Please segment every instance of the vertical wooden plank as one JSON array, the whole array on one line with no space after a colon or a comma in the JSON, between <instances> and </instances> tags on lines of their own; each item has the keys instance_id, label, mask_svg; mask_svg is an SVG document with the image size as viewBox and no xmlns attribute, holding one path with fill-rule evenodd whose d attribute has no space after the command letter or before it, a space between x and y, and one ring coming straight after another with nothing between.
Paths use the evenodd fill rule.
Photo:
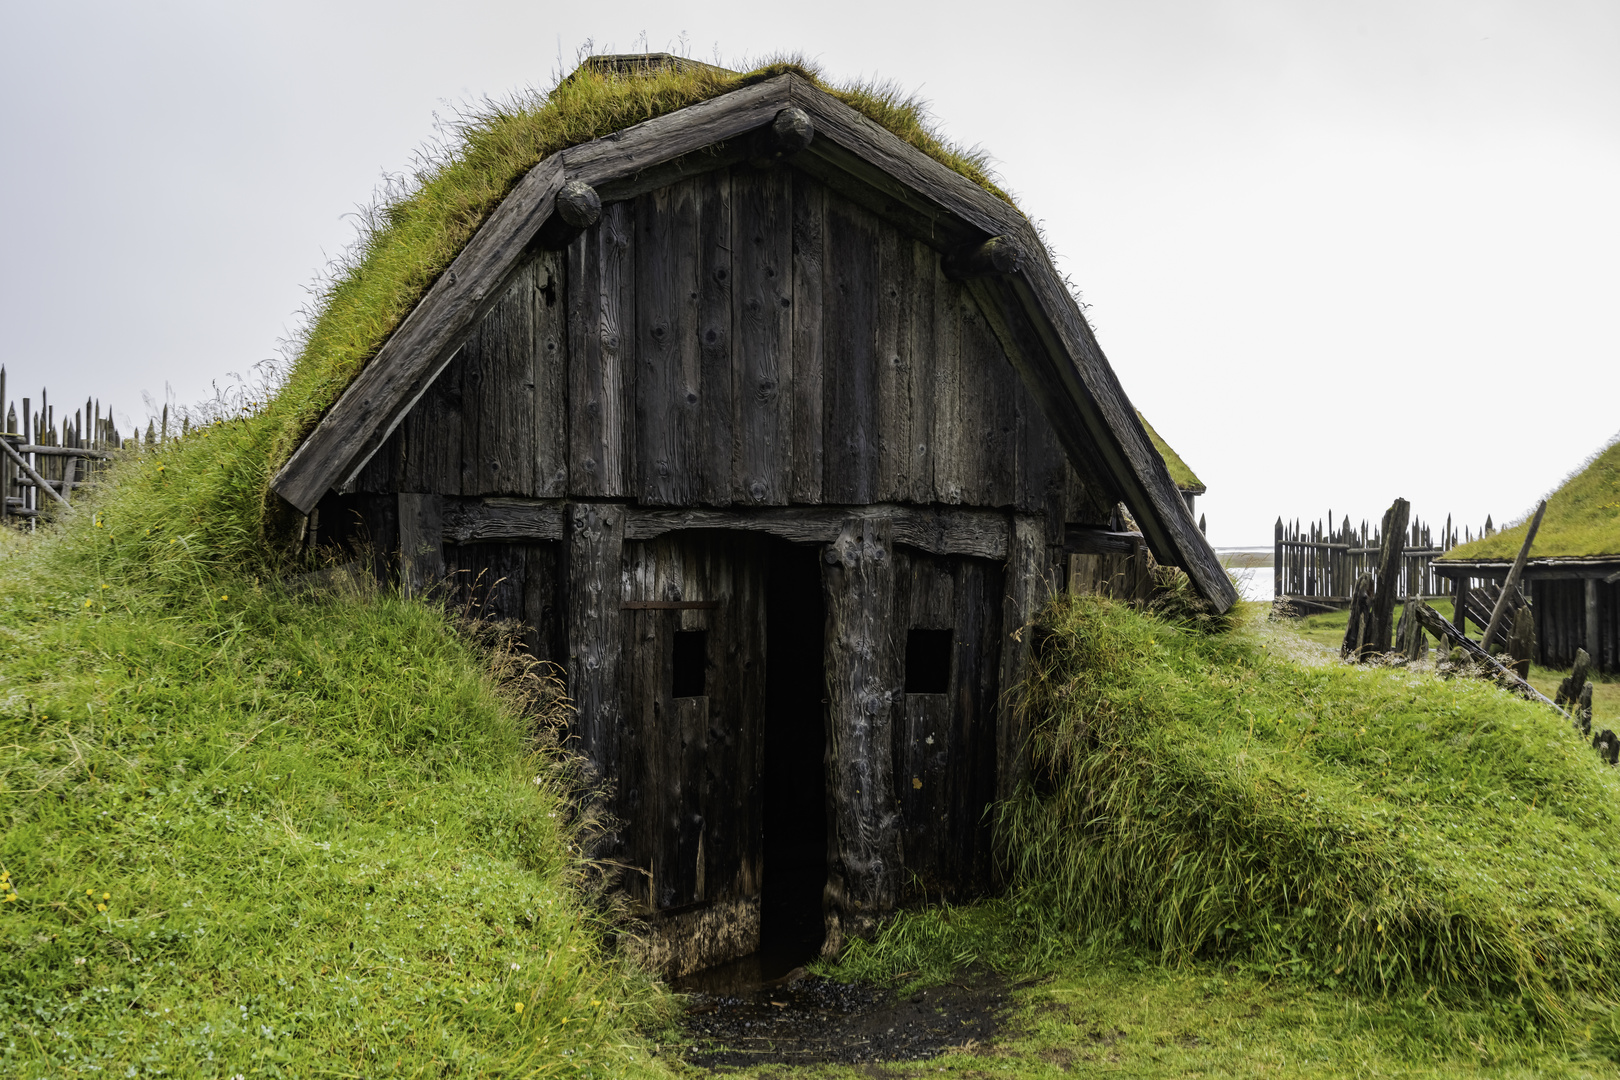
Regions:
<instances>
[{"instance_id":1,"label":"vertical wooden plank","mask_svg":"<svg viewBox=\"0 0 1620 1080\"><path fill-rule=\"evenodd\" d=\"M582 750L597 767L615 767L620 714L618 666L621 646L623 511L614 505L572 504L567 509L568 540L566 620L569 690L577 710L577 726Z\"/></svg>"},{"instance_id":2,"label":"vertical wooden plank","mask_svg":"<svg viewBox=\"0 0 1620 1080\"><path fill-rule=\"evenodd\" d=\"M695 479L694 500L707 505L724 506L731 502L733 454L733 293L734 289L731 176L729 170L714 170L692 181L698 186L699 294L697 334L699 359L697 429L685 466Z\"/></svg>"},{"instance_id":3,"label":"vertical wooden plank","mask_svg":"<svg viewBox=\"0 0 1620 1080\"><path fill-rule=\"evenodd\" d=\"M1016 502L1017 425L1013 388L1022 382L970 292L962 289L959 356L959 373L965 430L971 435L964 446L962 483L966 502L980 506L1011 506Z\"/></svg>"},{"instance_id":4,"label":"vertical wooden plank","mask_svg":"<svg viewBox=\"0 0 1620 1080\"><path fill-rule=\"evenodd\" d=\"M1601 666L1602 658L1599 610L1599 597L1600 583L1597 578L1588 577L1583 581L1584 647L1597 665Z\"/></svg>"},{"instance_id":5,"label":"vertical wooden plank","mask_svg":"<svg viewBox=\"0 0 1620 1080\"><path fill-rule=\"evenodd\" d=\"M874 502L878 453L876 331L877 249L875 220L861 208L840 200L829 200L826 213L825 309L827 316L827 346L825 354L825 459L824 500L831 503L858 504Z\"/></svg>"},{"instance_id":6,"label":"vertical wooden plank","mask_svg":"<svg viewBox=\"0 0 1620 1080\"><path fill-rule=\"evenodd\" d=\"M943 271L936 266L934 288L934 413L933 417L934 483L934 501L950 505L961 504L965 497L962 464L970 434L964 428L959 365L960 319L959 288L944 277Z\"/></svg>"},{"instance_id":7,"label":"vertical wooden plank","mask_svg":"<svg viewBox=\"0 0 1620 1080\"><path fill-rule=\"evenodd\" d=\"M548 250L535 258L533 307L534 331L532 340L534 387L528 423L533 432L534 455L532 491L539 498L561 498L568 491L568 384L567 337L568 331L566 275L567 253ZM512 395L515 409L523 405L522 397L515 386ZM521 428L516 434L521 444Z\"/></svg>"},{"instance_id":8,"label":"vertical wooden plank","mask_svg":"<svg viewBox=\"0 0 1620 1080\"><path fill-rule=\"evenodd\" d=\"M847 937L868 934L882 915L892 909L898 892L900 864L898 820L893 789L891 715L899 682L897 649L890 635L894 581L891 520L884 516L846 520L838 539L823 550L822 571L827 614L825 665L827 694L829 784L832 794L832 827L829 834L828 927L826 950L836 954Z\"/></svg>"},{"instance_id":9,"label":"vertical wooden plank","mask_svg":"<svg viewBox=\"0 0 1620 1080\"><path fill-rule=\"evenodd\" d=\"M736 357L734 395L736 445L732 497L738 503L758 505L786 504L790 487L792 413L789 386L792 380L793 294L792 198L789 169L737 172L732 179L734 218L734 343Z\"/></svg>"},{"instance_id":10,"label":"vertical wooden plank","mask_svg":"<svg viewBox=\"0 0 1620 1080\"><path fill-rule=\"evenodd\" d=\"M638 488L642 502L656 505L691 505L697 481L690 469L700 451L700 355L698 347L698 216L694 184L687 180L652 192L637 200L637 242L634 246L637 287L637 344Z\"/></svg>"},{"instance_id":11,"label":"vertical wooden plank","mask_svg":"<svg viewBox=\"0 0 1620 1080\"><path fill-rule=\"evenodd\" d=\"M789 477L789 501L814 504L822 502L824 463L823 422L825 213L827 196L825 187L802 173L792 173L793 309L792 381L790 398L791 450Z\"/></svg>"},{"instance_id":12,"label":"vertical wooden plank","mask_svg":"<svg viewBox=\"0 0 1620 1080\"><path fill-rule=\"evenodd\" d=\"M535 407L536 400L537 308L540 303L540 276L547 272L536 258L521 269L463 347L463 395L470 422L462 424L463 495L533 495L536 490L535 465L538 458Z\"/></svg>"},{"instance_id":13,"label":"vertical wooden plank","mask_svg":"<svg viewBox=\"0 0 1620 1080\"><path fill-rule=\"evenodd\" d=\"M1032 619L1047 598L1047 548L1039 519L1024 515L1012 515L1001 616L999 699L1001 704L997 732L997 799L1007 800L1028 772L1027 734L1017 704L1020 687L1028 669L1031 638L1029 630Z\"/></svg>"},{"instance_id":14,"label":"vertical wooden plank","mask_svg":"<svg viewBox=\"0 0 1620 1080\"><path fill-rule=\"evenodd\" d=\"M397 517L399 533L399 579L402 591L409 595L420 595L444 577L442 498L435 494L402 493L397 496Z\"/></svg>"},{"instance_id":15,"label":"vertical wooden plank","mask_svg":"<svg viewBox=\"0 0 1620 1080\"><path fill-rule=\"evenodd\" d=\"M911 292L906 308L907 389L910 396L909 417L910 461L908 467L910 491L906 499L920 505L929 505L935 501L934 471L935 349L935 280L939 258L933 249L921 241L911 243L912 268L908 280Z\"/></svg>"},{"instance_id":16,"label":"vertical wooden plank","mask_svg":"<svg viewBox=\"0 0 1620 1080\"><path fill-rule=\"evenodd\" d=\"M877 457L874 480L874 496L877 501L901 502L911 497L911 398L909 374L909 309L914 297L911 276L913 261L912 242L887 223L879 221L877 231L875 379L876 385L875 429Z\"/></svg>"},{"instance_id":17,"label":"vertical wooden plank","mask_svg":"<svg viewBox=\"0 0 1620 1080\"><path fill-rule=\"evenodd\" d=\"M627 494L626 462L633 461L633 425L625 417L634 415L633 366L635 268L630 259L634 203L627 201L608 205L598 225L585 231L569 248L567 273L569 340L569 446L571 491L582 496L611 497Z\"/></svg>"}]
</instances>

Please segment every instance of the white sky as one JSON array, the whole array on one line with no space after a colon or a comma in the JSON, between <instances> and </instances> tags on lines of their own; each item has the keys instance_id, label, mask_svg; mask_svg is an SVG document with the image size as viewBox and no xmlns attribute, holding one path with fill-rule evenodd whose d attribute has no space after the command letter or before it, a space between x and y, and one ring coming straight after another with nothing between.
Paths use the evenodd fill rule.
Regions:
<instances>
[{"instance_id":1,"label":"white sky","mask_svg":"<svg viewBox=\"0 0 1620 1080\"><path fill-rule=\"evenodd\" d=\"M730 64L778 51L801 51L834 79L880 76L930 98L949 138L991 149L1006 184L1044 227L1128 393L1211 488L1201 503L1215 544L1269 544L1276 516L1377 515L1399 494L1426 520L1517 516L1620 428L1620 349L1613 329L1620 265L1620 5L1612 2L1148 2L883 4L458 3L11 3L0 45L1 206L0 351L12 400L46 385L60 406L93 394L143 419L142 393L189 403L268 356L296 325L313 276L353 238L351 211L368 202L383 173L401 171L455 104L549 81L588 39L605 51L667 48Z\"/></svg>"}]
</instances>

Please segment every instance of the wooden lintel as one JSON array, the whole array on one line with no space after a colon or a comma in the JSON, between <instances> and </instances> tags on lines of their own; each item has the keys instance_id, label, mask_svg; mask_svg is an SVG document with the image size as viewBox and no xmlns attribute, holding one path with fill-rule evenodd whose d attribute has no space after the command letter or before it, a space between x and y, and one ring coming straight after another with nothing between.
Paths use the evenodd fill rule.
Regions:
<instances>
[{"instance_id":1,"label":"wooden lintel","mask_svg":"<svg viewBox=\"0 0 1620 1080\"><path fill-rule=\"evenodd\" d=\"M1146 547L1143 536L1136 532L1120 532L1072 524L1065 527L1064 542L1064 552L1071 554L1133 554Z\"/></svg>"},{"instance_id":2,"label":"wooden lintel","mask_svg":"<svg viewBox=\"0 0 1620 1080\"><path fill-rule=\"evenodd\" d=\"M621 610L714 610L720 607L719 601L713 600L689 601L666 601L633 600L621 602Z\"/></svg>"},{"instance_id":3,"label":"wooden lintel","mask_svg":"<svg viewBox=\"0 0 1620 1080\"><path fill-rule=\"evenodd\" d=\"M1008 539L1006 513L994 510L936 509L887 504L865 506L787 507L740 510L702 509L659 509L622 505L624 541L649 540L676 530L715 529L761 532L798 543L832 543L851 516L885 516L893 522L893 542L938 555L959 555L998 560L1006 558ZM445 507L444 538L453 543L562 540L564 533L564 503L560 500L488 499L462 501Z\"/></svg>"}]
</instances>

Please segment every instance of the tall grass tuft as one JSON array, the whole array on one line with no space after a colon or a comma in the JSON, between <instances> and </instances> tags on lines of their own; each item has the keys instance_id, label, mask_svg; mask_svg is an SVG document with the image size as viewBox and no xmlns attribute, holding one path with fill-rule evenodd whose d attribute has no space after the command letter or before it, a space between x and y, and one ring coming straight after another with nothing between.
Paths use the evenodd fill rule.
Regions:
<instances>
[{"instance_id":1,"label":"tall grass tuft","mask_svg":"<svg viewBox=\"0 0 1620 1080\"><path fill-rule=\"evenodd\" d=\"M1064 597L1045 613L1026 701L1032 732L1033 777L999 812L999 841L1013 872L1018 908L1048 933L1077 940L1116 933L1172 962L1214 958L1361 992L1509 1001L1539 1024L1609 1015L1620 996L1620 967L1612 948L1620 927L1620 779L1593 756L1554 714L1480 684L1447 683L1396 669L1370 670L1286 659L1257 626L1218 636L1177 627L1104 599Z\"/></svg>"}]
</instances>

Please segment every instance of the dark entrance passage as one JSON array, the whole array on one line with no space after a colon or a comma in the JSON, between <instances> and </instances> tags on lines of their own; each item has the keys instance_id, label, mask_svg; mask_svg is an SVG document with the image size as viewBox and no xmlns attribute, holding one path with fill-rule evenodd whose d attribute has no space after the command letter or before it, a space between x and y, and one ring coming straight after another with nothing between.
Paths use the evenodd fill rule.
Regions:
<instances>
[{"instance_id":1,"label":"dark entrance passage","mask_svg":"<svg viewBox=\"0 0 1620 1080\"><path fill-rule=\"evenodd\" d=\"M817 954L825 936L822 897L827 877L827 800L826 796L823 656L825 620L818 550L813 546L776 542L771 549L767 581L766 708L763 726L763 860L761 921L763 965L783 967L783 973Z\"/></svg>"}]
</instances>

